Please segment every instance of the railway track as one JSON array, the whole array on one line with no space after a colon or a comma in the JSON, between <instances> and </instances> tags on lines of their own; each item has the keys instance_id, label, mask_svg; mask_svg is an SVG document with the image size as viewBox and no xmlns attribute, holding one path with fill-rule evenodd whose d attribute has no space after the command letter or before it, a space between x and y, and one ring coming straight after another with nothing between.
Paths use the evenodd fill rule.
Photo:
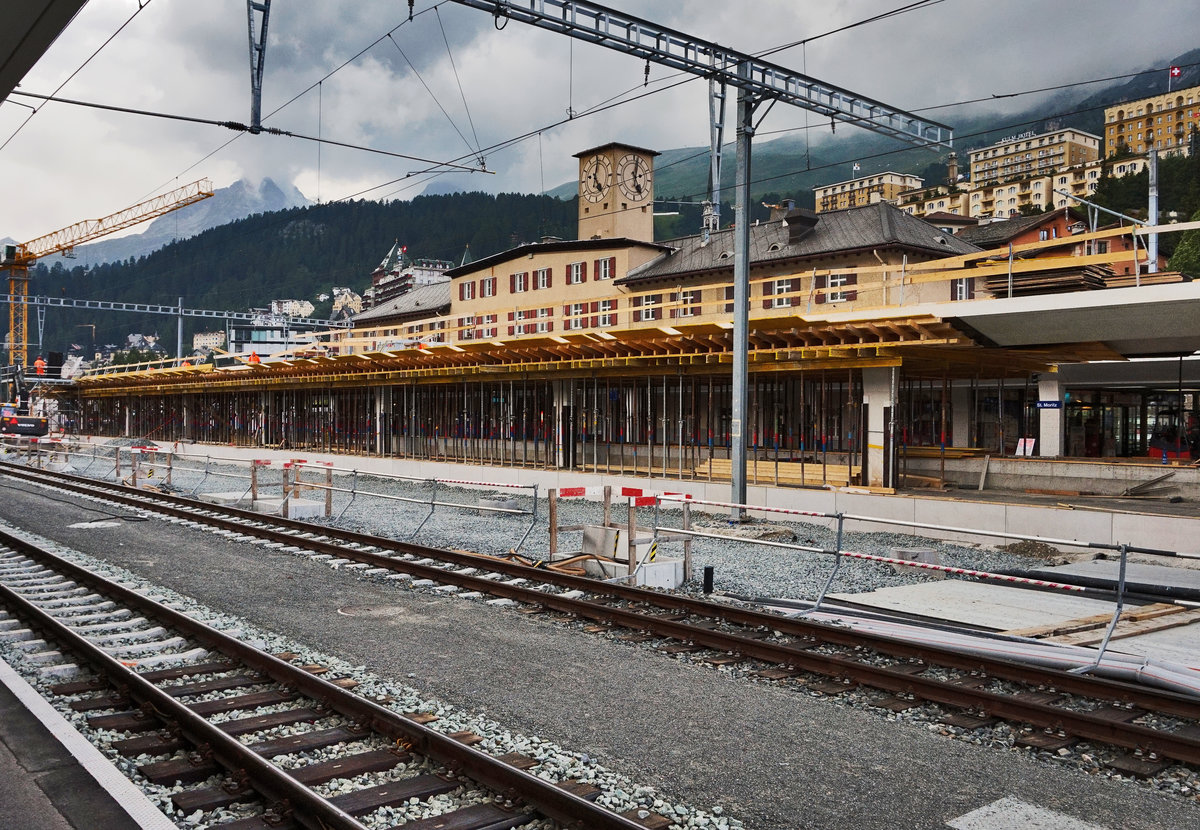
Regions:
<instances>
[{"instance_id":1,"label":"railway track","mask_svg":"<svg viewBox=\"0 0 1200 830\"><path fill-rule=\"evenodd\" d=\"M1176 764L1200 768L1200 699L1140 685L900 641L807 620L597 581L498 559L435 548L233 509L218 509L187 498L144 492L105 482L5 465L4 474L172 517L180 521L346 563L365 572L519 602L525 610L557 615L584 625L586 629L652 645L669 654L692 653L717 666L736 663L766 679L794 684L808 691L832 695L871 689L871 705L896 712L933 705L946 725L963 730L983 728L1002 718L1020 732L1016 742L1050 752L1081 741L1105 746L1104 764L1119 772L1148 778Z\"/></svg>"},{"instance_id":2,"label":"railway track","mask_svg":"<svg viewBox=\"0 0 1200 830\"><path fill-rule=\"evenodd\" d=\"M151 784L187 784L171 798L176 809L189 816L189 826L210 826L208 815L245 802L260 813L220 824L224 828L364 828L359 818L387 808L406 807L409 813L439 813L403 825L421 830L506 830L549 818L565 827L631 830L654 825L652 816L625 818L592 802L602 791L582 782L551 783L528 771L539 762L515 753L495 757L472 747L483 739L468 732L445 734L429 726L432 716L399 713L321 676L323 666L295 664L294 655L268 653L122 585L103 578L16 535L0 532L0 637L22 651L46 675L89 674L51 686L52 694L69 697L72 710L87 713L91 729L127 734L110 745L128 757L152 756L137 769ZM331 781L353 779L371 773L386 773L386 782L321 792ZM310 752L340 750L317 761L305 761Z\"/></svg>"}]
</instances>

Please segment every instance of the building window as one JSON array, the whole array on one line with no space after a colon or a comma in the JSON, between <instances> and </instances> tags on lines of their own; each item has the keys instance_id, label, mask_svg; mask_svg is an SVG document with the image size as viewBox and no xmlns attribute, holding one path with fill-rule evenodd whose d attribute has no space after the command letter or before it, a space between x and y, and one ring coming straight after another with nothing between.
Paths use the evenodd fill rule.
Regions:
<instances>
[{"instance_id":1,"label":"building window","mask_svg":"<svg viewBox=\"0 0 1200 830\"><path fill-rule=\"evenodd\" d=\"M586 315L588 308L586 303L574 303L566 307L567 317L565 327L568 330L577 330L586 327Z\"/></svg>"},{"instance_id":2,"label":"building window","mask_svg":"<svg viewBox=\"0 0 1200 830\"><path fill-rule=\"evenodd\" d=\"M673 305L671 312L671 317L690 317L700 314L700 306L701 292L698 288L679 292L673 292L668 299Z\"/></svg>"},{"instance_id":3,"label":"building window","mask_svg":"<svg viewBox=\"0 0 1200 830\"><path fill-rule=\"evenodd\" d=\"M771 285L772 300L769 305L764 302L764 306L776 308L792 307L794 298L788 295L793 291L793 283L791 279L781 279L773 281ZM764 282L764 289L768 284Z\"/></svg>"},{"instance_id":4,"label":"building window","mask_svg":"<svg viewBox=\"0 0 1200 830\"><path fill-rule=\"evenodd\" d=\"M473 300L475 297L476 285L474 281L463 281L460 285L459 299L464 301L469 300Z\"/></svg>"},{"instance_id":5,"label":"building window","mask_svg":"<svg viewBox=\"0 0 1200 830\"><path fill-rule=\"evenodd\" d=\"M548 268L537 269L534 273L534 286L535 290L546 289L551 287L552 283L552 270Z\"/></svg>"},{"instance_id":6,"label":"building window","mask_svg":"<svg viewBox=\"0 0 1200 830\"><path fill-rule=\"evenodd\" d=\"M586 283L587 275L587 266L586 262L577 262L567 265L567 282L572 285Z\"/></svg>"},{"instance_id":7,"label":"building window","mask_svg":"<svg viewBox=\"0 0 1200 830\"><path fill-rule=\"evenodd\" d=\"M472 316L458 318L459 336L459 341L469 341L475 339L475 334L474 327L476 318Z\"/></svg>"},{"instance_id":8,"label":"building window","mask_svg":"<svg viewBox=\"0 0 1200 830\"><path fill-rule=\"evenodd\" d=\"M490 277L480 280L480 296L486 298L496 296L496 277Z\"/></svg>"},{"instance_id":9,"label":"building window","mask_svg":"<svg viewBox=\"0 0 1200 830\"><path fill-rule=\"evenodd\" d=\"M821 289L841 288L845 286L857 284L857 274L832 274L816 277L814 288ZM828 303L851 302L857 299L857 291L823 291L816 294L815 299L817 303Z\"/></svg>"},{"instance_id":10,"label":"building window","mask_svg":"<svg viewBox=\"0 0 1200 830\"><path fill-rule=\"evenodd\" d=\"M478 339L491 339L497 337L497 329L495 325L497 321L497 315L493 314L489 315L484 315L476 318L477 325L482 325L486 327L476 330Z\"/></svg>"},{"instance_id":11,"label":"building window","mask_svg":"<svg viewBox=\"0 0 1200 830\"><path fill-rule=\"evenodd\" d=\"M550 317L552 312L552 308L538 308L536 314L537 314L536 331L540 333L545 333L552 330L553 326Z\"/></svg>"},{"instance_id":12,"label":"building window","mask_svg":"<svg viewBox=\"0 0 1200 830\"><path fill-rule=\"evenodd\" d=\"M599 259L595 261L595 279L600 280L610 279L614 276L616 268L616 261L614 256L609 258Z\"/></svg>"},{"instance_id":13,"label":"building window","mask_svg":"<svg viewBox=\"0 0 1200 830\"><path fill-rule=\"evenodd\" d=\"M603 327L611 327L616 325L616 314L614 313L617 307L617 301L613 299L599 301L596 309L599 313L599 317L594 324Z\"/></svg>"},{"instance_id":14,"label":"building window","mask_svg":"<svg viewBox=\"0 0 1200 830\"><path fill-rule=\"evenodd\" d=\"M974 299L974 279L969 277L965 277L951 280L951 300L955 301Z\"/></svg>"},{"instance_id":15,"label":"building window","mask_svg":"<svg viewBox=\"0 0 1200 830\"><path fill-rule=\"evenodd\" d=\"M527 271L510 275L510 293L522 293L529 290L529 276Z\"/></svg>"},{"instance_id":16,"label":"building window","mask_svg":"<svg viewBox=\"0 0 1200 830\"><path fill-rule=\"evenodd\" d=\"M640 297L635 297L633 302L636 308L635 317L635 322L644 322L660 319L660 307L662 300L662 294L654 294Z\"/></svg>"}]
</instances>

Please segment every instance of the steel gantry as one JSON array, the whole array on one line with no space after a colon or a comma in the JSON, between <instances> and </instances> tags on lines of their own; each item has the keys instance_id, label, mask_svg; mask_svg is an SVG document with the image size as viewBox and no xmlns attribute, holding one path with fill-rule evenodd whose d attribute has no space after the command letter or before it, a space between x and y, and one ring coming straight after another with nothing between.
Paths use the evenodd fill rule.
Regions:
<instances>
[{"instance_id":1,"label":"steel gantry","mask_svg":"<svg viewBox=\"0 0 1200 830\"><path fill-rule=\"evenodd\" d=\"M737 172L735 183L734 339L732 421L732 502L746 503L746 443L743 429L748 399L749 195L754 112L762 102L779 102L807 109L830 118L920 146L951 146L952 130L947 126L889 106L881 102L760 59L601 5L573 0L453 0L458 3L494 14L497 20L515 20L633 55L639 58L737 88Z\"/></svg>"}]
</instances>

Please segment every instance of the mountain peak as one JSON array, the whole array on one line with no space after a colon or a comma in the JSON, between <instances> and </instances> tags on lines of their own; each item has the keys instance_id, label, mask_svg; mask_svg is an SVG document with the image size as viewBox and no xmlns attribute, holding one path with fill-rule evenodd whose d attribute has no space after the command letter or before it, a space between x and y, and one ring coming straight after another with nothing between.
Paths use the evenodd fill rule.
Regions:
<instances>
[{"instance_id":1,"label":"mountain peak","mask_svg":"<svg viewBox=\"0 0 1200 830\"><path fill-rule=\"evenodd\" d=\"M110 240L104 240L76 248L77 264L87 266L144 256L174 241L189 238L209 229L242 219L254 214L278 211L313 204L299 190L290 184L283 189L268 176L256 183L244 178L214 192L212 197L157 218L149 224L144 232Z\"/></svg>"}]
</instances>

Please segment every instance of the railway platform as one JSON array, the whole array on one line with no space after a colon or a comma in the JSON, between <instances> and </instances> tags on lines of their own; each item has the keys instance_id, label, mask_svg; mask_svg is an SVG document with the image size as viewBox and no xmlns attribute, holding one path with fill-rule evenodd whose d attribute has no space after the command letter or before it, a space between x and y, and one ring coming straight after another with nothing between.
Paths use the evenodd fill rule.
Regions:
<instances>
[{"instance_id":1,"label":"railway platform","mask_svg":"<svg viewBox=\"0 0 1200 830\"><path fill-rule=\"evenodd\" d=\"M34 830L168 830L175 827L160 811L8 666L0 660L0 827Z\"/></svg>"}]
</instances>

